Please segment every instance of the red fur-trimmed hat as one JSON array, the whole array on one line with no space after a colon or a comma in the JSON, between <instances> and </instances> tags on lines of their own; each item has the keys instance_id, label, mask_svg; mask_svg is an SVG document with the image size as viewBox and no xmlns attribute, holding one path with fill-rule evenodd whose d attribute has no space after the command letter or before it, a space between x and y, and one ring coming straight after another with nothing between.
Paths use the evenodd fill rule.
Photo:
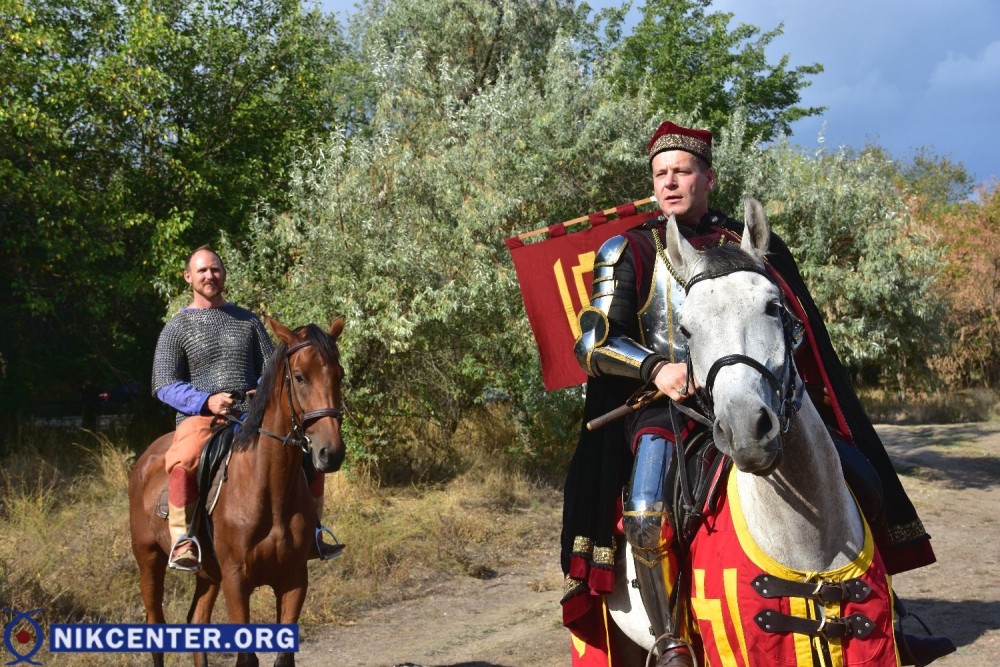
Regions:
<instances>
[{"instance_id":1,"label":"red fur-trimmed hat","mask_svg":"<svg viewBox=\"0 0 1000 667\"><path fill-rule=\"evenodd\" d=\"M664 121L657 129L653 135L647 147L648 157L650 162L656 154L668 150L683 150L701 157L711 166L712 162L712 134L709 130L686 128L669 121Z\"/></svg>"}]
</instances>

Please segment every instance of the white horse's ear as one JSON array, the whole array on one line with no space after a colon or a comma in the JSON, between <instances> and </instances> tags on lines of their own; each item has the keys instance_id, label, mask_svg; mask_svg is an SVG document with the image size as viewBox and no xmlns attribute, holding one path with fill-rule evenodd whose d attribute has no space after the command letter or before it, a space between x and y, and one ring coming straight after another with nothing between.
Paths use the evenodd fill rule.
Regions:
<instances>
[{"instance_id":1,"label":"white horse's ear","mask_svg":"<svg viewBox=\"0 0 1000 667\"><path fill-rule=\"evenodd\" d=\"M741 248L746 252L758 258L763 259L768 249L770 234L769 224L762 204L752 197L744 196L745 219L745 229L742 237Z\"/></svg>"},{"instance_id":2,"label":"white horse's ear","mask_svg":"<svg viewBox=\"0 0 1000 667\"><path fill-rule=\"evenodd\" d=\"M686 280L691 276L698 254L694 247L681 235L674 215L671 215L667 221L666 230L667 255L675 270Z\"/></svg>"}]
</instances>

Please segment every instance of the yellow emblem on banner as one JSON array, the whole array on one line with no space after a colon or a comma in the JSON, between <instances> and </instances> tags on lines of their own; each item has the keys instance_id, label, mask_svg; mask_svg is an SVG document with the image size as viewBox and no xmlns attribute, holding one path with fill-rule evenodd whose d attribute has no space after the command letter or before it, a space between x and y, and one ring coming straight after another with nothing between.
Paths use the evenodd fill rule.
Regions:
<instances>
[{"instance_id":1,"label":"yellow emblem on banner","mask_svg":"<svg viewBox=\"0 0 1000 667\"><path fill-rule=\"evenodd\" d=\"M575 339L581 335L577 314L578 310L590 305L589 291L583 280L585 274L592 271L596 254L593 250L586 253L582 253L577 256L578 263L571 268L573 279L580 305L579 309L574 304L561 259L557 259L552 268L568 323Z\"/></svg>"}]
</instances>

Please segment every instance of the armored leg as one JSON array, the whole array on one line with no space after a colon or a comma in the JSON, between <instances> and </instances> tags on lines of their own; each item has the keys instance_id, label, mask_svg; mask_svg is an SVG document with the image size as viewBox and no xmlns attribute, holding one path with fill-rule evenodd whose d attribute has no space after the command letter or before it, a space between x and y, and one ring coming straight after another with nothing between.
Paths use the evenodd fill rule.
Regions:
<instances>
[{"instance_id":1,"label":"armored leg","mask_svg":"<svg viewBox=\"0 0 1000 667\"><path fill-rule=\"evenodd\" d=\"M651 625L650 631L656 639L673 630L668 599L669 544L664 540L662 533L668 510L665 488L667 474L672 458L673 444L654 434L645 434L639 437L633 469L625 501L623 523L625 535L632 549L639 591Z\"/></svg>"}]
</instances>

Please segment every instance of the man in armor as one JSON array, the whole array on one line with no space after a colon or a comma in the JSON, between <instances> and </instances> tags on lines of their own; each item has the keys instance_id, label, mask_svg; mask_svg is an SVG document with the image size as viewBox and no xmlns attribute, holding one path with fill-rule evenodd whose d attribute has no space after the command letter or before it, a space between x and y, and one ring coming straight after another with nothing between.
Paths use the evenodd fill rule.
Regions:
<instances>
[{"instance_id":1,"label":"man in armor","mask_svg":"<svg viewBox=\"0 0 1000 667\"><path fill-rule=\"evenodd\" d=\"M657 667L683 667L692 664L687 647L676 641L669 598L677 568L670 514L670 490L665 487L673 464L674 433L671 402L682 403L698 388L698 379L687 375L684 334L676 320L685 292L665 255L665 220L673 214L682 234L697 248L722 242L724 237L741 234L743 225L708 207L708 196L716 183L712 165L712 133L706 130L686 128L667 121L659 126L646 148L660 214L645 223L605 242L595 256L591 305L581 311L575 355L589 377L585 417L589 419L620 405L631 392L643 386L654 387L671 400L650 402L627 421L612 424L595 433L584 430L567 476L563 528L563 568L567 575L567 590L563 600L565 624L596 635L591 617L595 597L611 591L617 516L612 508L621 499L621 527L632 548L638 587L660 652ZM769 259L809 315L808 322L799 323L799 339L806 330L815 349L812 378L804 378L828 424L841 424L839 436L854 445L839 446L846 478L861 501L891 574L934 562L929 540L836 356L819 314L784 243L772 234ZM886 518L880 515L884 488Z\"/></svg>"},{"instance_id":2,"label":"man in armor","mask_svg":"<svg viewBox=\"0 0 1000 667\"><path fill-rule=\"evenodd\" d=\"M236 417L245 412L273 349L272 343L260 320L251 312L224 300L226 271L220 257L207 245L192 251L187 260L183 276L192 289L192 301L166 324L159 337L154 355L152 385L155 397L176 410L176 428L172 444L164 456L168 480L168 524L172 544L167 564L174 569L198 571L200 555L188 530L198 495L195 473L201 452L211 435L213 423L229 415ZM330 557L330 550L339 552L343 545L328 545L320 540L321 525L317 530L317 556ZM322 473L312 487L318 518L322 510Z\"/></svg>"}]
</instances>

